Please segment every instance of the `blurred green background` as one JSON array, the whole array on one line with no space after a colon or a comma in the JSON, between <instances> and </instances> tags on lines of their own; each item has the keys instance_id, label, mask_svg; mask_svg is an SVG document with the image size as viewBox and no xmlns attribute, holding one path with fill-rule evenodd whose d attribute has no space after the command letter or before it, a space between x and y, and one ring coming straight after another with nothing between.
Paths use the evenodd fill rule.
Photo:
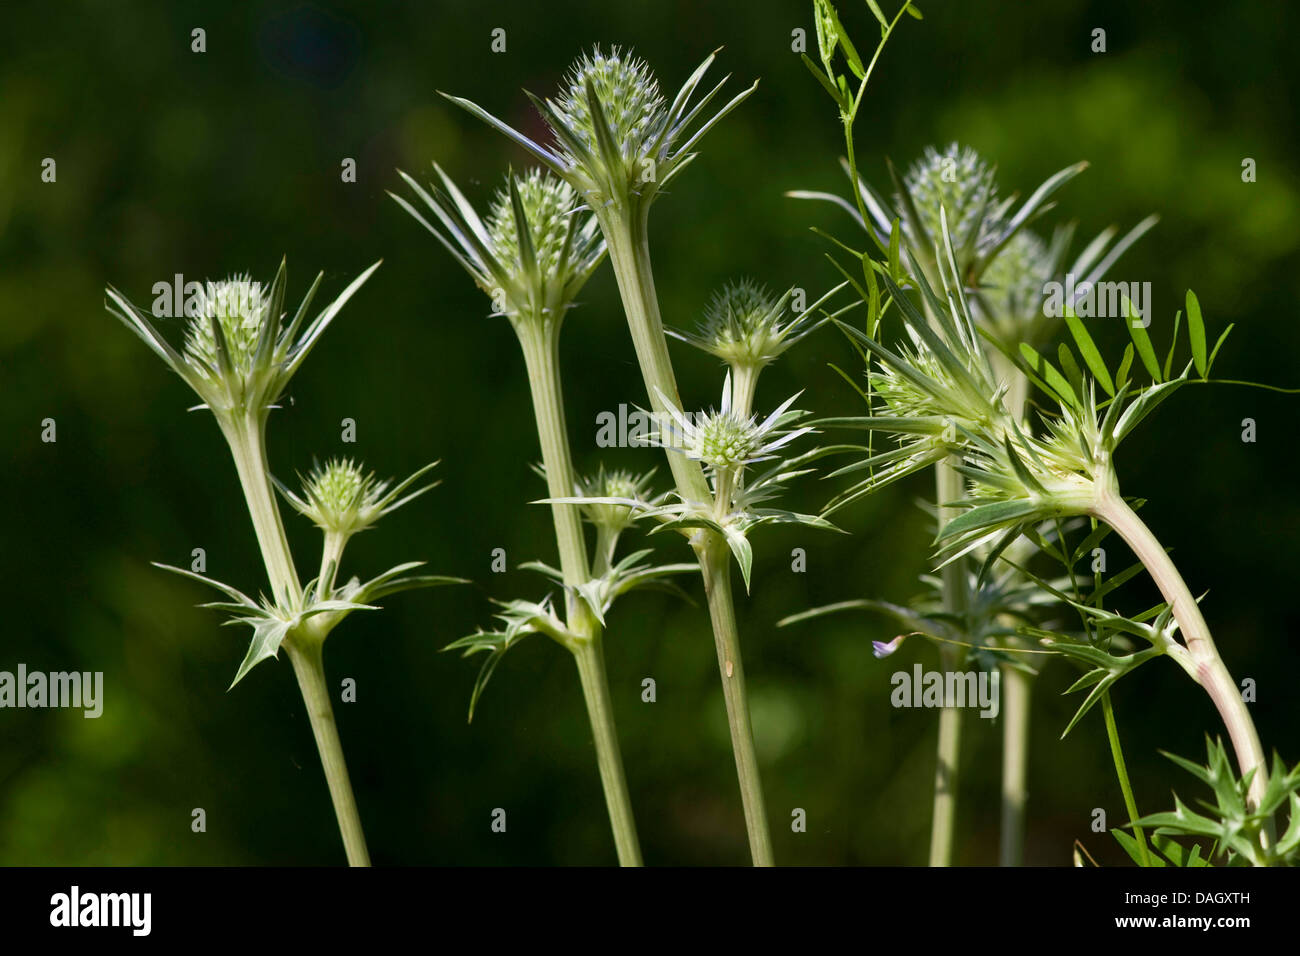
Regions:
<instances>
[{"instance_id":1,"label":"blurred green background","mask_svg":"<svg viewBox=\"0 0 1300 956\"><path fill-rule=\"evenodd\" d=\"M739 274L819 292L836 279L810 226L851 231L837 210L782 198L788 188L842 190L834 108L791 50L792 29L811 29L810 3L626 0L616 3L8 4L0 48L0 428L5 440L2 570L10 609L0 637L0 670L103 670L106 704L98 721L74 711L0 710L0 864L334 864L344 859L310 732L287 661L264 664L226 693L249 636L196 607L209 593L148 563L188 564L192 548L205 548L209 573L251 592L264 586L252 533L228 456L210 415L185 413L194 396L102 308L108 281L148 308L154 282L248 271L266 281L286 253L294 302L319 269L332 296L376 257L386 261L321 342L271 421L271 467L285 480L326 454L357 453L384 476L442 457L442 486L353 543L349 574L417 558L476 585L394 596L381 614L353 616L327 646L329 680L356 679L359 701L335 706L373 856L381 864L587 864L615 859L574 667L562 650L537 637L505 656L471 726L464 721L476 664L437 651L489 619L489 597L541 597L546 582L524 572L489 573L490 550L505 547L510 563L555 557L542 486L528 467L538 456L520 355L510 330L435 242L385 196L399 167L419 174L437 159L480 204L524 154L435 95L439 88L471 97L518 126L539 128L520 87L551 93L572 57L595 42L632 44L672 91L715 46L735 88L761 76L759 91L705 140L702 155L654 210L651 239L666 322L693 323L712 289ZM1056 219L1078 219L1080 239L1157 211L1163 219L1110 276L1154 283L1157 344L1190 285L1215 329L1238 323L1217 370L1225 376L1300 385L1297 73L1292 49L1300 8L1283 2L928 2L890 44L868 95L858 143L864 172L883 185L886 155L906 164L929 143L968 142L998 164L1002 191L1025 191L1076 159L1093 166L1062 193ZM851 536L770 529L756 538L755 591L739 608L766 792L780 863L917 864L926 861L935 713L889 707L889 674L936 655L915 641L887 663L872 658L869 641L893 636L892 624L860 615L778 630L774 622L805 607L861 596L907 600L927 560L929 481L921 477L840 515ZM1123 450L1119 474L1198 592L1234 676L1259 682L1254 712L1266 747L1298 760L1296 563L1295 398L1218 386L1188 390L1162 409ZM615 608L606 645L614 704L647 863L743 864L748 857L707 615L667 595L639 594ZM1109 836L1088 830L1094 806L1123 821L1099 712L1058 741L1076 702L1060 696L1075 672L1057 661L1036 686L1027 863L1066 864L1077 837L1100 862L1124 860ZM1199 757L1218 720L1206 698L1175 665L1159 661L1121 684L1115 700L1140 807L1151 812L1200 793L1157 749ZM571 436L580 468L596 466L595 414L645 399L609 268L602 265L567 324L563 346ZM999 725L970 718L962 756L957 862L996 861ZM827 364L853 362L845 342L823 331L764 377L761 407L806 388L801 407L849 415L859 404ZM721 375L710 359L675 350L687 403L715 403ZM860 0L841 0L843 19L869 49L875 28ZM301 568L316 562L316 531L287 513ZM834 489L814 478L793 489L791 506L814 511ZM609 465L650 467L656 451L603 452ZM1130 610L1155 602L1143 582L1125 597ZM791 573L793 547L808 549L808 573ZM494 807L508 809L507 834L489 831ZM492 28L507 30L507 53L489 52ZM340 442L342 418L357 420L357 444ZM657 680L657 703L640 702L642 678ZM207 53L190 52L192 28L206 29ZM807 833L790 832L792 809L807 810ZM357 183L340 182L344 157L357 160ZM1257 160L1258 182L1242 183L1242 158ZM190 832L194 807L207 810L207 833ZM1107 53L1089 51L1095 27L1107 30ZM1257 420L1258 442L1240 441L1244 417ZM57 420L57 443L39 440L44 418ZM43 158L57 160L57 182L40 181ZM1117 357L1119 326L1097 333ZM662 542L665 558L688 560L684 546Z\"/></svg>"}]
</instances>

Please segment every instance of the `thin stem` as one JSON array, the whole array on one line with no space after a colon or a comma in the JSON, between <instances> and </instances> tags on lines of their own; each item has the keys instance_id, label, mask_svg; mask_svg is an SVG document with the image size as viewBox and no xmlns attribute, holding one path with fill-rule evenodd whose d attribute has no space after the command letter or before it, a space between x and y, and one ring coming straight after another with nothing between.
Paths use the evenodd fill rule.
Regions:
<instances>
[{"instance_id":1,"label":"thin stem","mask_svg":"<svg viewBox=\"0 0 1300 956\"><path fill-rule=\"evenodd\" d=\"M1192 676L1204 687L1222 718L1234 748L1242 775L1253 772L1248 793L1253 806L1259 806L1267 785L1267 766L1258 734L1240 691L1223 661L1195 599L1159 541L1147 526L1113 488L1099 493L1095 508L1096 516L1110 525L1132 549L1155 582L1177 621L1193 665Z\"/></svg>"},{"instance_id":2,"label":"thin stem","mask_svg":"<svg viewBox=\"0 0 1300 956\"><path fill-rule=\"evenodd\" d=\"M277 599L294 608L300 601L302 591L269 477L264 428L261 420L245 419L223 421L219 420L233 458L272 589Z\"/></svg>"},{"instance_id":3,"label":"thin stem","mask_svg":"<svg viewBox=\"0 0 1300 956\"><path fill-rule=\"evenodd\" d=\"M940 711L930 853L930 866L951 866L954 835L961 728L961 709L952 706L946 701ZM949 504L960 499L964 490L961 475L955 470L956 458L951 457L935 464L939 527L943 527L958 511ZM941 571L943 605L945 612L963 619L968 607L968 585L965 561L959 560L948 563ZM945 673L956 670L960 663L957 651L953 647L943 646L940 655L942 669Z\"/></svg>"},{"instance_id":4,"label":"thin stem","mask_svg":"<svg viewBox=\"0 0 1300 956\"><path fill-rule=\"evenodd\" d=\"M773 865L774 859L754 749L730 580L729 551L717 532L701 529L692 539L700 566L709 607L753 863L757 865ZM666 401L681 405L663 327L651 266L646 211L638 210L633 221L627 220L627 210L597 209L651 406L659 415L666 413ZM668 460L678 494L684 502L707 506L714 502L700 464L682 455L668 450Z\"/></svg>"},{"instance_id":5,"label":"thin stem","mask_svg":"<svg viewBox=\"0 0 1300 956\"><path fill-rule=\"evenodd\" d=\"M329 788L349 864L353 866L370 866L370 860L338 733L324 671L321 641L308 638L302 641L288 640L284 645L294 669L307 710Z\"/></svg>"},{"instance_id":6,"label":"thin stem","mask_svg":"<svg viewBox=\"0 0 1300 956\"><path fill-rule=\"evenodd\" d=\"M591 639L577 648L574 652L595 743L598 764L620 866L642 866L642 860L610 700L600 631L596 630Z\"/></svg>"},{"instance_id":7,"label":"thin stem","mask_svg":"<svg viewBox=\"0 0 1300 956\"><path fill-rule=\"evenodd\" d=\"M933 867L951 866L955 827L956 799L961 731L961 709L946 704L940 711L936 756L937 755L933 797L933 810L929 865ZM940 652L942 670L946 673L956 669L958 662L957 651L944 645Z\"/></svg>"},{"instance_id":8,"label":"thin stem","mask_svg":"<svg viewBox=\"0 0 1300 956\"><path fill-rule=\"evenodd\" d=\"M319 600L329 600L332 594L342 554L348 539L346 535L333 531L326 531L323 536L322 552L316 592Z\"/></svg>"},{"instance_id":9,"label":"thin stem","mask_svg":"<svg viewBox=\"0 0 1300 956\"><path fill-rule=\"evenodd\" d=\"M1127 812L1139 849L1140 865L1147 868L1151 865L1144 830L1136 823L1140 817L1131 786L1119 738L1112 702L1108 691L1101 695L1101 702L1111 751Z\"/></svg>"},{"instance_id":10,"label":"thin stem","mask_svg":"<svg viewBox=\"0 0 1300 956\"><path fill-rule=\"evenodd\" d=\"M773 866L774 859L751 724L730 582L730 554L725 544L715 541L701 551L701 565L713 628L731 737L753 863L757 866Z\"/></svg>"},{"instance_id":11,"label":"thin stem","mask_svg":"<svg viewBox=\"0 0 1300 956\"><path fill-rule=\"evenodd\" d=\"M1028 733L1031 709L1032 677L1016 667L1002 666L1003 757L1002 772L1002 805L999 859L999 866L1012 867L1023 865L1023 856L1027 797L1026 784L1028 757Z\"/></svg>"},{"instance_id":12,"label":"thin stem","mask_svg":"<svg viewBox=\"0 0 1300 956\"><path fill-rule=\"evenodd\" d=\"M572 497L577 491L566 426L558 360L558 328L523 319L516 328L524 356L549 494L551 498ZM552 504L551 508L565 584L572 590L589 579L589 570L585 539L578 506L570 504Z\"/></svg>"},{"instance_id":13,"label":"thin stem","mask_svg":"<svg viewBox=\"0 0 1300 956\"><path fill-rule=\"evenodd\" d=\"M552 502L551 508L567 595L567 623L571 631L586 639L568 646L575 657L597 753L598 765L620 864L624 866L641 866L641 855L609 696L600 625L578 594L577 588L591 578L579 506ZM524 356L550 497L572 497L576 492L576 482L565 421L558 357L559 326L524 320L515 325ZM597 565L607 565L614 543L603 535L598 541Z\"/></svg>"},{"instance_id":14,"label":"thin stem","mask_svg":"<svg viewBox=\"0 0 1300 956\"><path fill-rule=\"evenodd\" d=\"M303 639L291 633L283 645L292 663L309 716L350 866L368 866L369 858L336 727L324 674L321 640L310 636ZM221 425L230 447L273 591L292 609L301 604L302 591L270 481L262 420L235 420Z\"/></svg>"}]
</instances>

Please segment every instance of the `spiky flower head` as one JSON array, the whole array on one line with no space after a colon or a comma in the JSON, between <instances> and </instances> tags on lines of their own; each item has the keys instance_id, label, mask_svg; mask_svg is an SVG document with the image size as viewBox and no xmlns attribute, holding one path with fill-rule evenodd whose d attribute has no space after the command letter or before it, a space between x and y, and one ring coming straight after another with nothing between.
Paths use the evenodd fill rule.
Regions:
<instances>
[{"instance_id":1,"label":"spiky flower head","mask_svg":"<svg viewBox=\"0 0 1300 956\"><path fill-rule=\"evenodd\" d=\"M320 336L350 298L379 266L378 261L364 272L299 333L324 273L319 274L292 319L285 325L282 311L286 279L284 261L268 288L244 275L206 283L187 305L188 323L182 348L178 351L157 331L150 316L109 285L106 308L128 326L194 390L223 425L248 418L263 420Z\"/></svg>"},{"instance_id":2,"label":"spiky flower head","mask_svg":"<svg viewBox=\"0 0 1300 956\"><path fill-rule=\"evenodd\" d=\"M602 500L588 501L581 506L584 517L594 525L616 534L621 532L631 525L637 517L633 502L648 507L658 504L664 496L650 495L650 484L655 471L638 475L626 470L620 469L607 471L602 463L596 473L579 480L578 496L588 499L621 499L630 503L625 504Z\"/></svg>"},{"instance_id":3,"label":"spiky flower head","mask_svg":"<svg viewBox=\"0 0 1300 956\"><path fill-rule=\"evenodd\" d=\"M239 374L246 374L252 369L256 356L256 347L269 305L263 287L244 273L221 281L207 281L191 301L189 321L185 342L185 353L203 367L215 368L219 362L214 324L219 327L233 367Z\"/></svg>"},{"instance_id":4,"label":"spiky flower head","mask_svg":"<svg viewBox=\"0 0 1300 956\"><path fill-rule=\"evenodd\" d=\"M526 149L547 167L572 185L600 216L644 212L660 190L696 156L692 150L709 129L754 90L753 86L737 95L716 114L693 130L696 121L725 82L725 78L694 104L690 101L715 55L708 56L669 103L645 61L616 46L604 53L598 46L577 60L566 75L564 86L554 99L542 99L527 93L555 137L554 147L541 145L468 100L452 96L447 97Z\"/></svg>"},{"instance_id":5,"label":"spiky flower head","mask_svg":"<svg viewBox=\"0 0 1300 956\"><path fill-rule=\"evenodd\" d=\"M941 237L941 208L946 215L948 227L955 249L987 246L995 239L999 222L994 213L997 201L995 172L971 147L962 147L954 142L941 151L927 146L922 159L913 164L904 179L904 185L926 235L913 237L919 241L932 243Z\"/></svg>"},{"instance_id":6,"label":"spiky flower head","mask_svg":"<svg viewBox=\"0 0 1300 956\"><path fill-rule=\"evenodd\" d=\"M593 114L588 92L590 86L620 155L629 163L653 154L652 136L662 128L666 104L657 80L646 61L614 46L605 54L597 45L591 53L582 55L570 68L565 78L563 90L551 104L553 109L547 119L558 139L562 140L565 132L577 138L588 154L601 149L601 134L597 129L597 122L602 118ZM569 152L567 159L576 162L579 157Z\"/></svg>"},{"instance_id":7,"label":"spiky flower head","mask_svg":"<svg viewBox=\"0 0 1300 956\"><path fill-rule=\"evenodd\" d=\"M302 478L303 491L300 497L280 484L281 492L294 508L327 533L349 537L371 527L381 518L434 487L436 482L428 484L404 496L403 492L437 465L435 461L394 486L391 480L379 480L359 463L349 458L335 458L315 467L306 478Z\"/></svg>"},{"instance_id":8,"label":"spiky flower head","mask_svg":"<svg viewBox=\"0 0 1300 956\"><path fill-rule=\"evenodd\" d=\"M494 314L504 315L516 324L552 326L557 329L567 310L606 252L596 219L569 183L537 167L520 174L511 173L492 199L486 219L481 219L448 175L435 162L434 169L442 183L425 189L404 172L398 171L435 218L437 227L403 198L390 192L391 197L427 228L492 299Z\"/></svg>"},{"instance_id":9,"label":"spiky flower head","mask_svg":"<svg viewBox=\"0 0 1300 956\"><path fill-rule=\"evenodd\" d=\"M1033 316L1041 311L1045 283L1052 278L1055 270L1055 258L1044 241L1030 230L1022 229L1013 236L988 266L982 278L984 293L982 300L992 316L1023 318Z\"/></svg>"},{"instance_id":10,"label":"spiky flower head","mask_svg":"<svg viewBox=\"0 0 1300 956\"><path fill-rule=\"evenodd\" d=\"M789 409L800 393L790 397L760 423L757 416L743 415L733 409L731 374L725 379L720 408L687 416L660 394L669 419L659 437L668 447L704 464L716 475L738 477L746 466L775 457L774 451L813 429L806 427L791 430L784 427L804 416L803 412Z\"/></svg>"}]
</instances>

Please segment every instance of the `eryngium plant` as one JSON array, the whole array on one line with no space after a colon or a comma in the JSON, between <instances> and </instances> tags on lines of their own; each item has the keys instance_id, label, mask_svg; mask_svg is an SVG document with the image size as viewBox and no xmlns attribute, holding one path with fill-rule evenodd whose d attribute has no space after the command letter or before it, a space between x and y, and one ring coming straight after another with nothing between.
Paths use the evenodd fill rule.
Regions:
<instances>
[{"instance_id":1,"label":"eryngium plant","mask_svg":"<svg viewBox=\"0 0 1300 956\"><path fill-rule=\"evenodd\" d=\"M508 176L483 220L444 171L435 165L440 185L425 187L401 173L424 207L424 213L399 195L391 196L430 231L492 299L494 314L506 316L517 335L525 360L560 561L559 570L535 561L524 565L548 576L564 589L564 608L556 609L548 596L539 602L519 600L502 603L498 627L473 633L448 647L487 656L471 696L470 714L504 653L531 633L547 634L574 656L588 709L608 811L621 865L641 865L641 856L614 723L603 656L603 629L613 600L635 588L661 584L667 576L691 569L689 565L653 565L643 561L651 552L642 549L615 561L618 538L638 515L637 510L660 502L648 492L649 478L602 470L593 479L579 480L574 469L565 423L558 350L562 321L580 289L605 255L605 245L594 217L570 183L541 169ZM583 516L597 528L595 561L589 559Z\"/></svg>"},{"instance_id":2,"label":"eryngium plant","mask_svg":"<svg viewBox=\"0 0 1300 956\"><path fill-rule=\"evenodd\" d=\"M266 427L269 414L320 336L380 263L371 266L308 323L305 319L323 274L319 274L287 326L282 312L286 278L283 260L268 292L245 276L207 284L189 314L184 344L177 350L155 327L149 316L109 285L107 306L190 386L214 416L232 454L263 559L271 593L256 600L232 586L181 568L159 566L202 582L224 593L226 600L203 605L230 613L227 623L251 625L254 637L231 685L237 684L256 664L285 650L292 664L309 715L350 865L368 865L369 857L336 726L323 666L323 643L332 630L354 610L375 610L374 601L403 590L458 582L456 578L407 574L423 562L404 563L364 582L355 576L337 588L336 579L347 540L432 485L401 495L432 468L431 464L392 488L351 460L333 461L309 475L300 497L280 486L292 504L323 531L319 576L302 585L284 530L267 461Z\"/></svg>"},{"instance_id":3,"label":"eryngium plant","mask_svg":"<svg viewBox=\"0 0 1300 956\"><path fill-rule=\"evenodd\" d=\"M856 328L840 325L875 361L867 373L883 405L866 417L839 422L895 436L896 446L859 463L870 474L840 496L835 507L935 462L955 455L966 494L953 504L960 512L940 529L939 540L948 564L971 552L984 551L989 566L1027 529L1045 521L1084 515L1109 525L1131 547L1167 601L1152 625L1098 609L1092 612L1112 630L1125 631L1150 644L1151 654L1112 656L1103 648L1054 640L1054 649L1092 665L1083 685L1093 689L1084 706L1091 706L1116 680L1152 656L1168 655L1207 691L1225 723L1254 804L1258 807L1268 784L1267 769L1255 726L1192 594L1158 540L1121 495L1113 458L1120 443L1164 400L1196 377L1205 382L1227 331L1209 350L1199 304L1193 294L1187 296L1187 325L1192 357L1180 374L1173 375L1174 346L1160 363L1143 323L1130 310L1125 322L1133 341L1112 373L1080 319L1067 312L1066 322L1077 350L1059 348L1060 370L1028 345L1020 346L1024 371L1056 410L1040 412L1037 431L1005 408L1006 383L998 378L978 341L978 331L960 275L950 234L945 227L939 265L941 292L934 291L913 259L910 277L901 275L897 264L869 263L901 316L908 343L892 349ZM927 306L928 317L900 286L902 280L915 288ZM1133 375L1135 355L1151 381L1141 385ZM872 314L868 326L875 329L879 315Z\"/></svg>"},{"instance_id":4,"label":"eryngium plant","mask_svg":"<svg viewBox=\"0 0 1300 956\"><path fill-rule=\"evenodd\" d=\"M708 130L750 94L757 84L738 94L709 119L698 122L726 80L692 102L714 56L707 57L671 100L664 96L646 62L614 47L607 53L597 49L575 62L558 97L544 100L528 94L555 137L555 147L543 146L465 98L449 98L523 147L576 191L596 218L608 248L650 403L660 419L672 408L682 408L664 332L650 260L648 230L649 210L656 196L697 156L693 150ZM753 860L760 865L772 864L772 848L753 743L739 642L730 587L729 546L724 536L708 527L683 528L697 556L706 589ZM668 456L679 501L712 509L712 494L700 463L683 455Z\"/></svg>"}]
</instances>

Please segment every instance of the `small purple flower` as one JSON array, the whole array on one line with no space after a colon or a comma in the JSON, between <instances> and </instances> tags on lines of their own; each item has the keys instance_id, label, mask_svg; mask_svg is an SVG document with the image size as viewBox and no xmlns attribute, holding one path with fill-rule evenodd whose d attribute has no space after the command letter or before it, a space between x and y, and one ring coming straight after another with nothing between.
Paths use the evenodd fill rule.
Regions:
<instances>
[{"instance_id":1,"label":"small purple flower","mask_svg":"<svg viewBox=\"0 0 1300 956\"><path fill-rule=\"evenodd\" d=\"M896 637L889 642L873 641L873 654L877 659L881 659L891 655L896 651L907 635L903 634Z\"/></svg>"}]
</instances>

